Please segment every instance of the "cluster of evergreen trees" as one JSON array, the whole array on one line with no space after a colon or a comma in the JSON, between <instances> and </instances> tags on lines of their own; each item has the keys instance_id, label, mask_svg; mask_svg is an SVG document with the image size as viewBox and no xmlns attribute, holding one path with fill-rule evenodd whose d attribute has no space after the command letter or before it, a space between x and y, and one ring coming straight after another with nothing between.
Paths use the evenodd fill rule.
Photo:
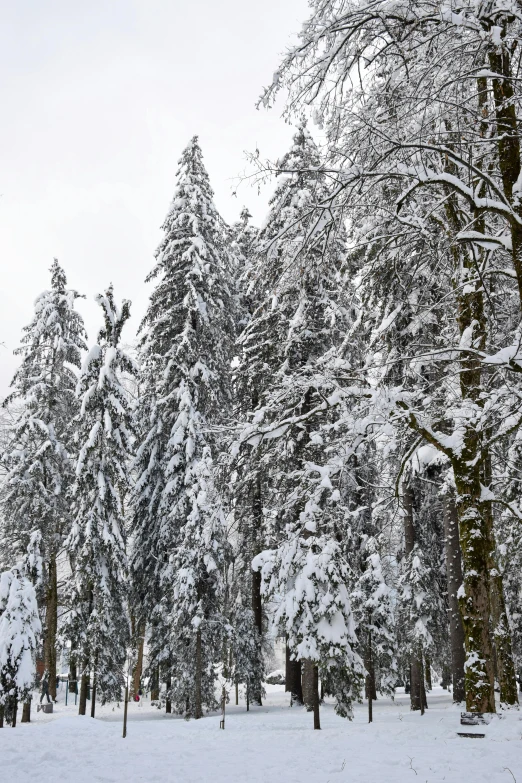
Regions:
<instances>
[{"instance_id":1,"label":"cluster of evergreen trees","mask_svg":"<svg viewBox=\"0 0 522 783\"><path fill-rule=\"evenodd\" d=\"M20 352L23 360L6 403L13 420L4 439L1 558L6 569L16 563L37 592L44 626L44 655L53 694L59 645L68 648L72 678L81 682L80 713L84 714L90 677L101 700L121 698L125 666L133 668L135 690L145 674L166 709L197 718L216 706L216 673L245 690L247 704L262 704L268 641L276 633L286 642L286 685L292 703L306 704L320 729L319 701L332 696L339 714L350 717L353 700L366 695L372 719L372 701L403 683L410 692L412 709L424 711L434 675L472 712L494 712L496 685L503 706L518 704L516 671L522 667L522 506L520 502L520 224L520 157L514 56L518 18L507 5L462 8L456 20L440 3L370 1L363 6L343 0L317 0L298 47L289 52L265 100L286 82L290 87L289 112L311 104L326 136L320 151L303 119L298 120L290 151L274 165L255 159L261 175L276 171L276 186L262 229L252 227L247 209L231 227L218 214L196 136L181 156L174 195L149 281L153 287L134 359L120 346L130 304L116 305L112 288L98 298L105 323L87 357L83 325L59 265L52 265L52 289L39 297Z\"/></svg>"}]
</instances>

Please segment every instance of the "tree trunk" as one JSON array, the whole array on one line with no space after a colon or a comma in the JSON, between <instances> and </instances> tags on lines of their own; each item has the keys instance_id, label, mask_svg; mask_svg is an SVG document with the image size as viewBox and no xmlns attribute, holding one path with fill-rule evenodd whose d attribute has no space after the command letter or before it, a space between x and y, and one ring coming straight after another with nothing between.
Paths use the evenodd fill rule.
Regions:
<instances>
[{"instance_id":1,"label":"tree trunk","mask_svg":"<svg viewBox=\"0 0 522 783\"><path fill-rule=\"evenodd\" d=\"M154 681L151 686L151 701L157 701L159 698L159 687L160 677L159 666L157 666L154 671L153 677Z\"/></svg>"},{"instance_id":2,"label":"tree trunk","mask_svg":"<svg viewBox=\"0 0 522 783\"><path fill-rule=\"evenodd\" d=\"M314 670L313 672L314 667L313 662L308 659L302 660L302 689L303 701L307 711L312 712L314 708Z\"/></svg>"},{"instance_id":3,"label":"tree trunk","mask_svg":"<svg viewBox=\"0 0 522 783\"><path fill-rule=\"evenodd\" d=\"M431 660L427 655L425 658L425 675L424 680L425 686L425 690L431 691L432 689L431 665Z\"/></svg>"},{"instance_id":4,"label":"tree trunk","mask_svg":"<svg viewBox=\"0 0 522 783\"><path fill-rule=\"evenodd\" d=\"M46 632L44 642L44 660L45 668L49 675L49 692L52 699L56 701L56 677L57 671L56 649L57 627L58 592L57 585L57 572L56 553L50 555L48 567L48 584L46 594Z\"/></svg>"},{"instance_id":5,"label":"tree trunk","mask_svg":"<svg viewBox=\"0 0 522 783\"><path fill-rule=\"evenodd\" d=\"M132 694L134 695L138 694L140 688L143 669L144 648L145 628L145 621L140 621L137 626L136 647L136 664L133 671L132 682Z\"/></svg>"},{"instance_id":6,"label":"tree trunk","mask_svg":"<svg viewBox=\"0 0 522 783\"><path fill-rule=\"evenodd\" d=\"M93 682L91 694L91 718L94 719L95 715L96 699L97 677L96 667L97 663L97 659L96 659L93 677Z\"/></svg>"},{"instance_id":7,"label":"tree trunk","mask_svg":"<svg viewBox=\"0 0 522 783\"><path fill-rule=\"evenodd\" d=\"M446 566L448 591L449 624L452 668L451 666L453 689L453 701L457 703L465 702L465 661L464 634L458 599L458 591L463 581L461 555L458 528L457 510L453 494L447 494L444 499L444 526L446 557Z\"/></svg>"},{"instance_id":8,"label":"tree trunk","mask_svg":"<svg viewBox=\"0 0 522 783\"><path fill-rule=\"evenodd\" d=\"M426 699L425 695L424 678L424 668L422 654L419 659L419 696L421 716L423 716L425 711L425 705Z\"/></svg>"},{"instance_id":9,"label":"tree trunk","mask_svg":"<svg viewBox=\"0 0 522 783\"><path fill-rule=\"evenodd\" d=\"M417 658L412 658L410 668L410 709L413 711L422 710L422 704L420 695L421 693L421 671L420 662Z\"/></svg>"},{"instance_id":10,"label":"tree trunk","mask_svg":"<svg viewBox=\"0 0 522 783\"><path fill-rule=\"evenodd\" d=\"M291 652L287 642L286 647L285 685L285 690L291 694L291 705L303 705L302 670L301 661L291 660Z\"/></svg>"},{"instance_id":11,"label":"tree trunk","mask_svg":"<svg viewBox=\"0 0 522 783\"><path fill-rule=\"evenodd\" d=\"M321 730L320 721L320 710L319 687L319 673L318 666L314 664L313 669L313 682L314 704L313 713L314 711L314 730Z\"/></svg>"},{"instance_id":12,"label":"tree trunk","mask_svg":"<svg viewBox=\"0 0 522 783\"><path fill-rule=\"evenodd\" d=\"M261 656L261 650L263 631L263 618L261 588L262 582L260 570L252 572L252 609L254 617L254 623L257 633L254 642L258 649L258 655ZM263 517L262 497L261 484L261 477L258 471L255 481L253 500L253 515L255 527L255 535L257 538L257 531L262 531ZM259 706L262 706L262 682L251 682L251 698L253 702ZM254 555L258 554L258 545L256 541L254 544Z\"/></svg>"},{"instance_id":13,"label":"tree trunk","mask_svg":"<svg viewBox=\"0 0 522 783\"><path fill-rule=\"evenodd\" d=\"M21 723L30 723L31 707L31 700L29 699L28 701L24 702L22 712Z\"/></svg>"},{"instance_id":14,"label":"tree trunk","mask_svg":"<svg viewBox=\"0 0 522 783\"><path fill-rule=\"evenodd\" d=\"M172 705L169 693L172 683L171 677L170 674L166 680L166 714L171 714L172 712Z\"/></svg>"},{"instance_id":15,"label":"tree trunk","mask_svg":"<svg viewBox=\"0 0 522 783\"><path fill-rule=\"evenodd\" d=\"M414 508L414 492L410 477L404 480L402 488L404 516L403 517L405 549L405 556L408 557L413 550L415 543L415 534L413 508ZM420 663L413 655L410 659L410 710L415 711L421 709L421 705L420 690L421 686Z\"/></svg>"},{"instance_id":16,"label":"tree trunk","mask_svg":"<svg viewBox=\"0 0 522 783\"><path fill-rule=\"evenodd\" d=\"M0 705L0 728L3 728L4 726L4 706L2 705Z\"/></svg>"},{"instance_id":17,"label":"tree trunk","mask_svg":"<svg viewBox=\"0 0 522 783\"><path fill-rule=\"evenodd\" d=\"M492 503L488 502L486 506L489 538L489 559L491 622L496 655L496 666L500 691L500 702L507 706L513 706L518 704L516 672L513 656L511 634L505 603L503 584L503 576L499 568L496 553L496 546ZM485 455L484 462L484 486L490 487L492 479L491 456L488 449Z\"/></svg>"},{"instance_id":18,"label":"tree trunk","mask_svg":"<svg viewBox=\"0 0 522 783\"><path fill-rule=\"evenodd\" d=\"M84 669L81 678L80 690L79 707L79 715L85 715L86 713L87 690L89 681L89 675L87 671L87 663L85 660L83 668Z\"/></svg>"},{"instance_id":19,"label":"tree trunk","mask_svg":"<svg viewBox=\"0 0 522 783\"><path fill-rule=\"evenodd\" d=\"M69 692L76 694L78 693L77 676L77 672L76 659L71 655L69 665Z\"/></svg>"},{"instance_id":20,"label":"tree trunk","mask_svg":"<svg viewBox=\"0 0 522 783\"><path fill-rule=\"evenodd\" d=\"M199 720L203 715L202 708L202 647L201 630L198 628L196 636L196 650L195 673L195 698L194 717Z\"/></svg>"},{"instance_id":21,"label":"tree trunk","mask_svg":"<svg viewBox=\"0 0 522 783\"><path fill-rule=\"evenodd\" d=\"M307 710L313 712L314 720L314 729L320 729L320 709L319 688L318 667L314 662L309 659L305 659L302 664L303 693Z\"/></svg>"},{"instance_id":22,"label":"tree trunk","mask_svg":"<svg viewBox=\"0 0 522 783\"><path fill-rule=\"evenodd\" d=\"M18 702L16 699L13 701L12 718L12 728L16 727L17 723Z\"/></svg>"},{"instance_id":23,"label":"tree trunk","mask_svg":"<svg viewBox=\"0 0 522 783\"><path fill-rule=\"evenodd\" d=\"M489 556L489 538L487 530L486 517L481 499L481 485L476 466L470 465L473 459L470 455L470 450L464 449L465 457L455 462L454 469L457 492L457 507L459 519L459 529L464 575L464 589L459 594L459 603L464 633L464 638L468 665L465 670L466 708L470 712L495 713L493 661L493 650L489 628L490 610L490 585L488 564Z\"/></svg>"},{"instance_id":24,"label":"tree trunk","mask_svg":"<svg viewBox=\"0 0 522 783\"><path fill-rule=\"evenodd\" d=\"M366 693L368 701L368 721L370 724L373 720L373 693L375 690L375 683L374 670L372 656L372 646L371 629L368 632L368 642L367 665L366 667L368 672L366 679Z\"/></svg>"}]
</instances>

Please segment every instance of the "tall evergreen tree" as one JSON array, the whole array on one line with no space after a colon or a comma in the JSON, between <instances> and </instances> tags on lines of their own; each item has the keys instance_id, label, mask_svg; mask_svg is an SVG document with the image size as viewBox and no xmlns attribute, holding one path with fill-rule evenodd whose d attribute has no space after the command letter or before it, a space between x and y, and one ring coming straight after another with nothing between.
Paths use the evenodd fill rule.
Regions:
<instances>
[{"instance_id":1,"label":"tall evergreen tree","mask_svg":"<svg viewBox=\"0 0 522 783\"><path fill-rule=\"evenodd\" d=\"M344 367L344 355L338 353L349 318L346 282L343 269L346 250L344 228L340 224L327 241L315 242L316 221L312 214L315 207L326 199L328 192L320 167L319 152L304 122L297 129L291 149L279 164L280 175L265 224L257 239L253 273L259 303L239 340L242 353L238 374L250 398L250 414L240 438L240 466L246 498L241 506L241 548L255 557L268 543L272 555L263 554L263 566L252 577L253 606L262 583L267 598L286 585L293 596L293 579L299 584L300 574L314 582L311 571L317 568L314 610L301 608L305 615L315 618L316 626L307 628L305 636L315 641L303 643L296 631L300 616L298 611L278 614L291 646L287 677L300 678L299 667L306 651L310 651L309 679L316 679L322 649L319 629L326 621L322 616L319 580L322 558L332 579L332 594L337 596L347 629L352 627L348 592L345 601L339 592L349 588L343 581L347 573L338 541L346 531L346 517L339 503L339 489L330 482L329 449L330 435L325 434L330 415L330 399L336 387L334 367ZM358 656L351 656L351 629L343 636L347 670ZM341 712L349 712L348 693L343 691ZM312 696L318 724L318 697L315 692ZM282 597L282 606L290 606L292 600ZM299 684L290 686L299 699Z\"/></svg>"},{"instance_id":2,"label":"tall evergreen tree","mask_svg":"<svg viewBox=\"0 0 522 783\"><path fill-rule=\"evenodd\" d=\"M57 556L72 524L70 494L74 476L74 450L72 421L78 410L78 404L75 394L76 378L75 369L80 367L82 350L86 349L83 319L73 307L80 294L68 288L64 272L55 259L51 269L51 288L36 298L34 318L24 330L23 345L14 352L22 357L22 362L12 381L12 392L4 401L5 406L14 405L15 416L9 431L9 441L3 459L9 470L2 491L3 532L1 554L6 565L16 562L25 555L29 542L38 540L42 569L38 579L39 600L45 611L44 654L51 696L56 696L56 651L58 591L57 580Z\"/></svg>"},{"instance_id":3,"label":"tall evergreen tree","mask_svg":"<svg viewBox=\"0 0 522 783\"><path fill-rule=\"evenodd\" d=\"M213 705L213 693L204 683L204 675L212 680L212 667L219 659L214 632L221 624L219 598L223 574L224 540L220 494L214 480L217 441L216 426L224 421L230 406L230 369L235 320L230 278L231 260L226 244L229 233L213 202L213 194L197 137L193 137L180 159L175 193L163 227L165 234L156 255L157 263L147 279L157 281L142 326L143 335L140 346L143 398L138 411L141 429L136 464L137 479L133 499L133 535L132 578L142 609L151 616L149 661L153 671L161 666L171 700L180 708L199 718L204 703ZM185 580L190 572L195 581L190 587Z\"/></svg>"},{"instance_id":4,"label":"tall evergreen tree","mask_svg":"<svg viewBox=\"0 0 522 783\"><path fill-rule=\"evenodd\" d=\"M367 544L366 568L362 573L352 594L352 598L357 625L357 631L360 647L366 670L366 693L369 711L369 723L373 720L372 703L378 691L384 695L394 697L397 675L395 622L392 603L391 590L387 584L383 575L380 556L376 550L376 542L371 540Z\"/></svg>"},{"instance_id":5,"label":"tall evergreen tree","mask_svg":"<svg viewBox=\"0 0 522 783\"><path fill-rule=\"evenodd\" d=\"M29 578L23 574L19 566L0 573L0 727L5 717L12 726L16 725L18 703L29 701L33 689L36 671L35 659L38 640L41 629L35 590Z\"/></svg>"},{"instance_id":6,"label":"tall evergreen tree","mask_svg":"<svg viewBox=\"0 0 522 783\"><path fill-rule=\"evenodd\" d=\"M81 405L78 426L79 455L76 467L75 502L75 520L66 542L71 568L67 589L69 609L63 633L71 642L71 652L81 668L80 714L85 714L89 671L93 672L94 682L104 701L111 698L120 698L129 632L126 582L125 521L124 502L130 487L128 464L133 450L133 430L132 407L126 390L122 384L122 373L136 374L135 364L120 346L121 332L130 314L130 303L124 300L121 309L116 306L112 286L103 294L95 298L103 310L104 326L83 364L77 390Z\"/></svg>"}]
</instances>

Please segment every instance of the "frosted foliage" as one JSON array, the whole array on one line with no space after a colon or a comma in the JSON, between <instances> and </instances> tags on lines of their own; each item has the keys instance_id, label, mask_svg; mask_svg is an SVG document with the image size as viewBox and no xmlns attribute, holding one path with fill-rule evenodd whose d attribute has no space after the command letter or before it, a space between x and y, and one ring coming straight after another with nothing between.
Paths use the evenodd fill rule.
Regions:
<instances>
[{"instance_id":1,"label":"frosted foliage","mask_svg":"<svg viewBox=\"0 0 522 783\"><path fill-rule=\"evenodd\" d=\"M74 492L74 521L66 543L71 565L71 575L68 580L67 597L71 608L66 618L61 634L72 643L71 652L79 662L81 669L90 668L95 671L101 699L120 698L126 649L129 634L127 605L124 498L130 483L128 468L133 449L133 422L131 402L122 381L123 372L131 377L137 372L134 362L120 347L121 331L130 313L129 303L124 301L121 309L115 304L112 287L96 298L102 309L105 324L99 334L98 342L89 352L83 364L77 388L81 409L78 420L79 445Z\"/></svg>"},{"instance_id":2,"label":"frosted foliage","mask_svg":"<svg viewBox=\"0 0 522 783\"><path fill-rule=\"evenodd\" d=\"M364 659L369 661L370 653L374 670L376 690L393 698L397 676L395 619L393 609L392 590L385 581L379 554L372 550L376 544L370 540L367 545L367 551L372 552L366 557L365 567L351 595L357 626L357 633Z\"/></svg>"},{"instance_id":3,"label":"frosted foliage","mask_svg":"<svg viewBox=\"0 0 522 783\"><path fill-rule=\"evenodd\" d=\"M214 478L216 439L212 428L225 420L230 408L229 372L234 334L236 300L231 289L230 276L234 255L227 245L229 231L214 206L212 191L197 138L193 138L181 156L173 200L163 226L165 235L156 254L156 265L147 279L156 282L141 329L140 351L142 390L137 411L138 446L135 466L136 484L132 494L132 535L131 571L135 612L151 621L150 667L161 664L165 678L170 680L170 697L176 710L193 712L195 683L193 665L197 632L202 639L203 701L210 706L214 705L214 666L220 655L220 644L224 631L221 609L223 569L226 537L221 497Z\"/></svg>"},{"instance_id":4,"label":"frosted foliage","mask_svg":"<svg viewBox=\"0 0 522 783\"><path fill-rule=\"evenodd\" d=\"M10 721L15 703L27 700L34 686L35 674L35 658L38 641L41 630L35 591L30 579L23 575L19 569L16 567L0 574L0 707L4 707Z\"/></svg>"},{"instance_id":5,"label":"frosted foliage","mask_svg":"<svg viewBox=\"0 0 522 783\"><path fill-rule=\"evenodd\" d=\"M1 496L5 535L2 547L3 559L12 563L25 555L28 546L38 538L43 563L38 578L45 582L48 557L57 551L70 524L70 505L67 496L74 478L72 463L73 444L71 422L78 408L75 394L76 372L80 365L85 335L82 318L74 308L78 293L66 288L66 276L56 260L50 269L52 288L36 297L34 318L24 330L21 347L14 352L23 358L12 382L12 391L3 404L14 411L9 429L8 449L2 456L7 473Z\"/></svg>"}]
</instances>

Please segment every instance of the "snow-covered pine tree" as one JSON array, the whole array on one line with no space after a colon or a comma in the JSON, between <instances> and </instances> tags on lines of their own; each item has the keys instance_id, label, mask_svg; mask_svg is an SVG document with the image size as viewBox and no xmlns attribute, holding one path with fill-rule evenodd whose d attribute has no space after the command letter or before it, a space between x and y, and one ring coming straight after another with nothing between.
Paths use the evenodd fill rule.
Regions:
<instances>
[{"instance_id":1,"label":"snow-covered pine tree","mask_svg":"<svg viewBox=\"0 0 522 783\"><path fill-rule=\"evenodd\" d=\"M250 510L243 501L240 517L241 548L256 555L265 543L272 551L255 560L267 599L281 590L281 606L276 615L292 649L286 678L295 678L297 684L289 687L298 693L301 672L292 670L306 652L310 652L308 679L317 681L317 666L337 667L341 684L341 670L358 669L357 655L352 653L352 625L346 581L348 573L339 542L346 534L346 516L338 503L339 493L329 480L328 445L330 436L323 431L328 423L336 385L335 373L348 365L343 354L337 353L349 321L348 286L342 270L347 247L342 223L326 242L315 242L316 220L311 216L316 205L326 199L328 191L320 169L319 152L304 122L298 126L290 152L278 163L280 176L265 224L258 238L253 274L259 302L240 339L241 361L237 373L251 400L250 417L239 439L241 483L251 498ZM322 591L330 589L335 597L344 626L334 653L328 656L322 632L329 623L320 606ZM293 579L315 585L309 604L307 596L294 594ZM349 714L350 693L343 686L337 693L340 713ZM319 727L317 685L308 703L314 702L314 723ZM298 630L302 611L310 620L309 628ZM294 610L285 613L292 600L285 597L287 590L295 602ZM261 589L260 580L253 578L253 591ZM321 580L327 573L332 582L328 587Z\"/></svg>"},{"instance_id":2,"label":"snow-covered pine tree","mask_svg":"<svg viewBox=\"0 0 522 783\"><path fill-rule=\"evenodd\" d=\"M382 569L381 560L375 540L370 539L366 546L366 567L360 576L352 595L352 602L357 625L357 634L366 670L366 693L368 700L369 723L373 720L373 701L375 691L393 699L397 677L395 621L390 587L386 583Z\"/></svg>"},{"instance_id":3,"label":"snow-covered pine tree","mask_svg":"<svg viewBox=\"0 0 522 783\"><path fill-rule=\"evenodd\" d=\"M426 704L425 685L425 675L426 657L430 653L434 643L431 631L435 623L436 607L432 587L430 569L426 563L424 554L418 543L415 543L412 550L403 560L399 582L398 607L397 613L399 621L406 631L406 643L407 651L412 659L419 662L419 672L418 679L412 678L411 687L419 690L417 701L412 697L412 710L418 704L422 715Z\"/></svg>"},{"instance_id":4,"label":"snow-covered pine tree","mask_svg":"<svg viewBox=\"0 0 522 783\"><path fill-rule=\"evenodd\" d=\"M121 332L130 314L130 303L124 300L120 308L115 304L112 286L103 294L95 298L103 310L104 326L83 364L77 390L81 405L78 424L78 456L74 494L74 523L65 544L72 569L66 588L69 610L63 631L64 638L71 640L71 651L81 671L80 714L85 714L89 672L93 673L94 682L104 701L113 698L120 699L129 629L127 600L124 503L130 488L128 465L132 455L133 439L132 406L122 380L122 373L136 374L135 363L120 346Z\"/></svg>"},{"instance_id":5,"label":"snow-covered pine tree","mask_svg":"<svg viewBox=\"0 0 522 783\"><path fill-rule=\"evenodd\" d=\"M12 381L12 391L3 406L14 406L15 417L9 429L9 442L2 459L9 469L2 490L3 533L1 551L5 565L17 562L25 555L30 542L37 540L43 569L38 582L39 603L45 611L44 660L49 676L49 690L54 699L56 692L56 651L58 591L57 582L57 556L72 523L70 493L74 477L74 450L72 421L78 410L78 404L75 394L76 378L75 369L81 365L81 351L85 349L85 332L82 317L74 308L78 293L66 288L67 280L63 270L55 259L51 268L51 288L36 298L34 318L24 330L22 346L14 352L22 357L22 362Z\"/></svg>"},{"instance_id":6,"label":"snow-covered pine tree","mask_svg":"<svg viewBox=\"0 0 522 783\"><path fill-rule=\"evenodd\" d=\"M138 410L140 428L136 464L137 479L133 496L133 526L132 580L142 614L150 618L149 667L155 673L159 665L171 700L179 709L200 718L203 704L215 704L210 683L213 665L221 658L221 647L209 631L222 627L220 601L224 540L221 502L214 481L213 460L218 449L215 427L225 420L230 408L230 366L235 325L234 298L231 292L230 271L233 263L226 245L230 234L214 205L212 191L198 141L194 136L180 158L175 194L163 226L165 236L156 254L157 263L147 279L156 283L141 329L142 398ZM185 583L187 568L198 578L192 589ZM201 646L201 662L195 653ZM201 543L201 558L196 549Z\"/></svg>"},{"instance_id":7,"label":"snow-covered pine tree","mask_svg":"<svg viewBox=\"0 0 522 783\"><path fill-rule=\"evenodd\" d=\"M18 703L28 701L35 683L36 663L35 659L37 646L41 628L35 589L29 578L22 573L19 567L15 567L0 574L0 728L5 720L12 726L16 725Z\"/></svg>"},{"instance_id":8,"label":"snow-covered pine tree","mask_svg":"<svg viewBox=\"0 0 522 783\"><path fill-rule=\"evenodd\" d=\"M255 285L253 278L255 267L254 260L255 246L259 232L257 228L250 224L251 214L247 208L243 207L238 221L231 226L232 248L234 258L235 274L237 282L237 289L238 305L237 309L238 323L238 334L244 329L249 320L256 305L254 293Z\"/></svg>"}]
</instances>

